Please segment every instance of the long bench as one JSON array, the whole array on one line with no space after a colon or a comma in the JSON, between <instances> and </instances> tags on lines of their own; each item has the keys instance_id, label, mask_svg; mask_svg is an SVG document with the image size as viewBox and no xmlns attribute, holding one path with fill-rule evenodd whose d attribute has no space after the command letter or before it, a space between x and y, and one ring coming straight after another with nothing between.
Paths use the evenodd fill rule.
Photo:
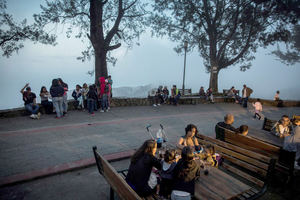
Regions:
<instances>
[{"instance_id":1,"label":"long bench","mask_svg":"<svg viewBox=\"0 0 300 200\"><path fill-rule=\"evenodd\" d=\"M295 152L290 152L283 149L282 148L260 140L252 137L244 136L223 128L216 125L216 139L226 142L257 153L274 159L277 160L275 170L283 174L287 175L287 181L288 181L293 177L294 165L295 156Z\"/></svg>"},{"instance_id":2,"label":"long bench","mask_svg":"<svg viewBox=\"0 0 300 200\"><path fill-rule=\"evenodd\" d=\"M142 198L129 186L125 180L126 174L127 176L128 169L125 169L117 172L103 156L97 151L97 146L93 146L93 151L97 166L99 172L106 180L110 186L110 200L113 200L116 193L120 199L125 200L140 200L144 199L149 200L153 200L157 199L155 195L144 198Z\"/></svg>"},{"instance_id":3,"label":"long bench","mask_svg":"<svg viewBox=\"0 0 300 200\"><path fill-rule=\"evenodd\" d=\"M250 189L243 192L232 198L233 199L255 199L260 197L266 192L272 177L271 177L275 164L276 160L274 159L243 148L239 146L218 140L204 135L198 134L197 137L200 144L205 145L211 145L215 147L216 152L220 154L224 160L219 168L227 172L232 175L233 174L248 183L251 187Z\"/></svg>"}]
</instances>

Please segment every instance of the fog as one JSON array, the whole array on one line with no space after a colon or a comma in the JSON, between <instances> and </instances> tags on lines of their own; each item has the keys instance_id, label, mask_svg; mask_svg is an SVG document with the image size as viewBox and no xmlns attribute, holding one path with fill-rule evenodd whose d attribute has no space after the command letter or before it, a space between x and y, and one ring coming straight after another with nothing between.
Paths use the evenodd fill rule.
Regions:
<instances>
[{"instance_id":1,"label":"fog","mask_svg":"<svg viewBox=\"0 0 300 200\"><path fill-rule=\"evenodd\" d=\"M69 87L74 89L76 84L93 83L94 77L87 74L88 71L93 70L94 66L94 60L83 63L75 58L81 55L81 51L86 47L80 40L73 38L69 39L58 29L58 45L54 47L30 42L25 42L25 47L9 58L0 57L0 89L2 93L0 97L0 110L5 109L23 106L22 96L20 92L21 88L28 82L34 92L38 95L40 90L41 86L45 86L49 89L52 79L59 77L69 84ZM176 44L171 42L165 38L152 38L148 30L139 40L140 46L135 46L130 50L123 46L112 53L118 60L115 66L108 64L108 70L114 82L115 93L121 96L145 96L145 88L154 87L161 85L165 85L170 88L174 83L180 88L182 87L183 71L183 55L177 55L173 49ZM295 99L300 100L300 84L299 80L300 70L300 63L293 66L287 66L279 62L270 52L276 47L270 47L266 49L260 48L255 55L256 59L252 63L252 67L245 72L241 72L238 66L233 66L219 72L219 91L235 86L237 89L241 89L244 83L254 90L253 97L258 97L268 99L272 99L277 89L280 90L282 99ZM187 56L186 77L185 88L192 88L192 92L198 92L200 86L208 87L209 83L209 75L205 71L202 59L195 49L194 52L188 52ZM26 17L30 19L33 13L39 10L39 0L31 1L30 10L27 1L8 1L8 12L15 13L18 20ZM27 8L26 12L19 12L23 9ZM133 89L141 92L133 92ZM140 86L145 86L142 90ZM131 90L130 87L136 87Z\"/></svg>"}]
</instances>

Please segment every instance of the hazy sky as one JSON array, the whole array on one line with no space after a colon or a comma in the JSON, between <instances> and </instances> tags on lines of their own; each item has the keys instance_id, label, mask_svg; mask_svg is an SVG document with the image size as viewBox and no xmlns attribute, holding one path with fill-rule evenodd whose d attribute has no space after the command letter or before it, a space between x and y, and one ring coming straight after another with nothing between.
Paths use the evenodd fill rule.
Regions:
<instances>
[{"instance_id":1,"label":"hazy sky","mask_svg":"<svg viewBox=\"0 0 300 200\"><path fill-rule=\"evenodd\" d=\"M53 78L61 77L64 81L68 83L70 88L74 88L76 84L93 83L94 77L89 76L87 72L93 69L94 65L93 61L83 63L75 58L84 50L85 45L79 40L66 38L65 34L58 29L58 45L54 47L26 42L25 47L8 59L4 57L0 57L0 89L3 93L0 97L0 109L19 107L23 104L21 95L19 91L24 86L26 82L29 82L33 91L38 95L41 87L44 85L49 89ZM149 31L140 38L140 46L134 46L132 50L128 50L123 47L113 52L118 59L117 63L114 67L109 64L109 72L112 76L114 83L113 87L132 86L138 86L152 84L156 86L177 84L180 89L182 85L183 65L183 56L175 53L173 49L176 44L164 39L151 37ZM219 90L230 88L232 85L241 90L243 84L245 83L254 90L253 96L258 97L272 99L276 90L281 90L281 97L284 99L300 99L300 84L299 80L300 70L300 64L293 66L286 66L275 59L275 57L268 54L276 47L270 47L267 49L259 49L256 54L256 58L252 63L252 67L245 72L240 72L238 66L233 66L219 72ZM209 81L209 75L205 71L202 60L197 51L187 53L186 84L186 88L192 88L193 92L199 91L200 86L208 87ZM39 11L39 4L44 2L41 0L8 0L8 12L13 14L15 19L19 21L24 18L32 21L32 14Z\"/></svg>"}]
</instances>

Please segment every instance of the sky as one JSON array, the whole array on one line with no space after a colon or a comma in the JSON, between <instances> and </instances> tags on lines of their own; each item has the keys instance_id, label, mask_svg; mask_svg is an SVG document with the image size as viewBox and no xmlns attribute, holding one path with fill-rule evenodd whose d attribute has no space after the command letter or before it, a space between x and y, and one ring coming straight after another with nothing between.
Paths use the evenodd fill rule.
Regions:
<instances>
[{"instance_id":1,"label":"sky","mask_svg":"<svg viewBox=\"0 0 300 200\"><path fill-rule=\"evenodd\" d=\"M4 57L0 57L0 89L3 93L0 96L0 110L23 106L22 97L20 90L26 83L30 83L33 92L35 92L38 96L41 86L45 86L49 89L53 78L61 77L65 82L69 84L69 88L75 88L75 84L93 83L94 77L86 73L94 68L94 61L86 62L82 62L76 59L85 48L86 44L83 44L80 40L72 38L69 40L61 30L57 31L58 37L58 45L54 46L37 44L30 42L25 42L25 47L9 58ZM175 83L180 89L182 86L183 72L183 63L184 59L183 55L179 55L172 49L177 45L166 38L158 38L152 37L149 30L139 40L140 46L134 46L129 50L123 47L116 50L112 53L118 60L115 66L108 64L108 70L111 75L114 82L113 87L123 87L128 86L132 87L148 85L150 84L154 87L161 85L165 85L170 88ZM281 99L296 99L300 100L300 83L299 79L300 71L300 63L293 66L287 66L278 61L275 57L269 53L277 47L271 46L266 49L260 48L255 55L256 59L252 63L252 67L245 72L241 72L238 66L233 66L219 72L219 91L235 86L238 89L242 89L242 85L246 84L254 90L253 97L271 99L274 97L276 90L281 90ZM192 92L198 92L201 85L208 88L209 82L209 75L205 71L202 59L198 52L196 50L187 53L185 88L192 88ZM17 22L26 17L29 22L33 20L32 15L40 11L39 4L43 3L43 0L8 0L8 7L7 12L11 13Z\"/></svg>"}]
</instances>

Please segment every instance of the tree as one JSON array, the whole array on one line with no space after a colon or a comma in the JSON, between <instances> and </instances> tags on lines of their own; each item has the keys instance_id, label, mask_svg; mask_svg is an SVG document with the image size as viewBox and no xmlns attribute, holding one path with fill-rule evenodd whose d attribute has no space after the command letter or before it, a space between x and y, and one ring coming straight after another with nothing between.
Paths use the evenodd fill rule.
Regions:
<instances>
[{"instance_id":1,"label":"tree","mask_svg":"<svg viewBox=\"0 0 300 200\"><path fill-rule=\"evenodd\" d=\"M286 47L287 51L285 52L283 52L277 45L277 50L271 52L281 61L281 62L287 65L293 65L299 62L300 62L300 25L295 25L291 34L288 40L287 42L286 40Z\"/></svg>"},{"instance_id":2,"label":"tree","mask_svg":"<svg viewBox=\"0 0 300 200\"><path fill-rule=\"evenodd\" d=\"M182 45L185 40L189 42L189 50L197 48L201 56L203 57L206 70L210 75L210 86L214 92L218 92L218 75L220 71L234 65L240 65L241 72L250 68L251 62L254 58L253 54L260 45L270 31L268 29L271 25L276 26L277 21L270 17L270 13L266 11L263 3L256 3L250 0L160 0L156 0L153 5L154 11L151 17L153 30L153 34L157 36L162 36L166 35L173 41L180 42L175 49L179 54L182 50ZM276 39L271 37L267 39L270 44ZM282 33L281 38L286 37L286 33Z\"/></svg>"},{"instance_id":3,"label":"tree","mask_svg":"<svg viewBox=\"0 0 300 200\"><path fill-rule=\"evenodd\" d=\"M126 44L128 47L132 47L135 38L139 38L140 34L144 31L144 27L146 23L146 5L139 0L58 0L53 1L46 1L46 6L41 6L42 12L34 15L36 26L41 30L47 31L49 24L62 24L68 26L66 31L67 37L71 37L72 32L76 32L75 37L80 38L84 41L88 40L87 49L82 52L82 56L77 58L83 61L90 60L93 55L95 58L95 83L99 84L97 80L101 75L107 77L107 62L115 63L116 59L111 56L110 52L120 47L122 42Z\"/></svg>"},{"instance_id":4,"label":"tree","mask_svg":"<svg viewBox=\"0 0 300 200\"><path fill-rule=\"evenodd\" d=\"M40 42L44 44L51 44L55 45L55 38L46 34L42 31L35 28L33 24L28 26L26 18L19 23L14 21L13 16L7 13L6 12L7 5L5 0L0 0L0 45L2 52L2 56L9 57L15 52L20 51L18 50L24 47L23 42L27 40L36 42Z\"/></svg>"}]
</instances>

